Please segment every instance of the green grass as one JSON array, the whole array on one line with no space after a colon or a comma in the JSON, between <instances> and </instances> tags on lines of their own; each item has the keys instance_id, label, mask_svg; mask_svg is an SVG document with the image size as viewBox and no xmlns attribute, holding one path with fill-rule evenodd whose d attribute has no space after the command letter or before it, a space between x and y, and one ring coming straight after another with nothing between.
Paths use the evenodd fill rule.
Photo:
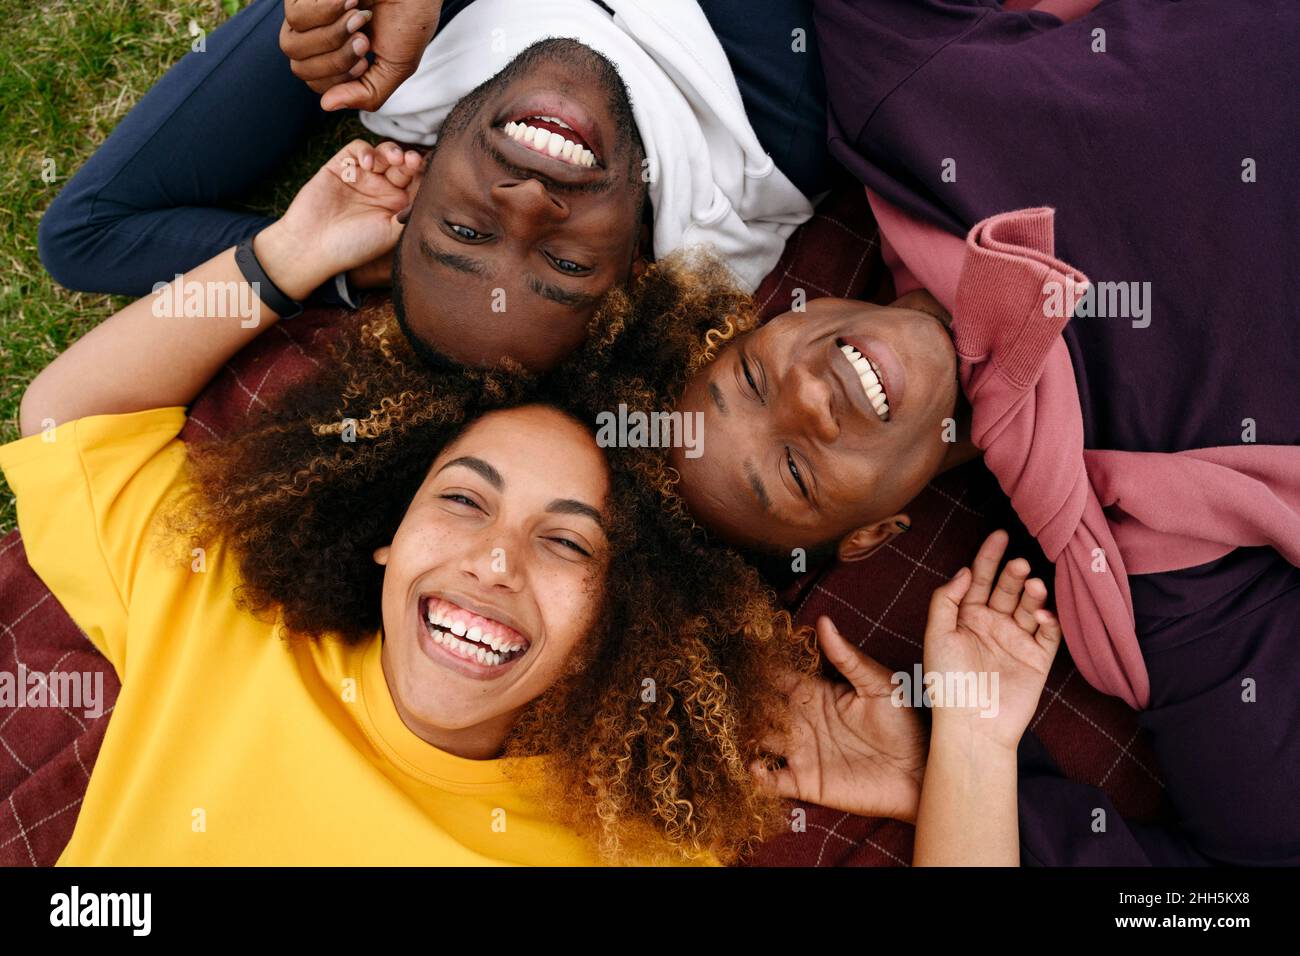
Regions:
<instances>
[{"instance_id":1,"label":"green grass","mask_svg":"<svg viewBox=\"0 0 1300 956\"><path fill-rule=\"evenodd\" d=\"M190 21L209 33L243 5L239 0L39 0L0 0L0 123L0 235L5 236L0 265L0 444L18 438L18 406L28 382L67 346L128 301L122 298L74 293L58 287L42 268L37 251L37 229L41 216L63 185L166 69L191 49ZM302 182L344 141L362 132L354 117L325 129L300 147L279 176L242 201L242 205L265 212L280 212ZM0 535L15 526L14 497L0 478ZM52 159L55 179L47 184L41 174Z\"/></svg>"}]
</instances>

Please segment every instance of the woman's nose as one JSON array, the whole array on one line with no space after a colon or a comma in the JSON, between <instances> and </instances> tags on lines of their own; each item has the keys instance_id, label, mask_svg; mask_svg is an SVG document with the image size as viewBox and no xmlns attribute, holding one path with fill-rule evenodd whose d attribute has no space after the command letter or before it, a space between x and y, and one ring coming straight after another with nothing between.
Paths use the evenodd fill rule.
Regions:
<instances>
[{"instance_id":1,"label":"woman's nose","mask_svg":"<svg viewBox=\"0 0 1300 956\"><path fill-rule=\"evenodd\" d=\"M478 582L482 587L518 591L523 579L524 548L510 536L496 534L484 536L474 543L464 557L462 564L462 573Z\"/></svg>"}]
</instances>

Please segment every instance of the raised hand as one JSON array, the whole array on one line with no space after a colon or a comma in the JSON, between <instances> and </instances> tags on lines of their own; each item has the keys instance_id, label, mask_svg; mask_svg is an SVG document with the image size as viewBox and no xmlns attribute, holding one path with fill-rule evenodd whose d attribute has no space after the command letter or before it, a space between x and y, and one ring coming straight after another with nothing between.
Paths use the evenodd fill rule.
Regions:
<instances>
[{"instance_id":1,"label":"raised hand","mask_svg":"<svg viewBox=\"0 0 1300 956\"><path fill-rule=\"evenodd\" d=\"M264 246L296 272L310 268L311 275L299 283L310 288L343 271L383 269L404 227L402 213L408 209L418 189L423 167L421 154L389 142L374 146L362 140L353 140L332 157L297 194L282 218L258 236L257 249L260 257ZM266 259L262 262L278 285L281 278Z\"/></svg>"},{"instance_id":2,"label":"raised hand","mask_svg":"<svg viewBox=\"0 0 1300 956\"><path fill-rule=\"evenodd\" d=\"M824 655L846 679L847 684L790 674L783 688L789 696L789 732L785 737L764 742L768 750L784 758L785 766L773 771L757 760L750 768L760 784L781 795L861 815L915 821L926 756L927 732L915 708L896 706L891 697L894 690L889 670L849 643L826 616L817 622L817 638Z\"/></svg>"},{"instance_id":3,"label":"raised hand","mask_svg":"<svg viewBox=\"0 0 1300 956\"><path fill-rule=\"evenodd\" d=\"M1042 608L1049 592L1040 579L1027 579L1031 566L1023 558L1010 561L998 576L998 568L1008 543L1007 533L998 530L983 543L970 569L963 568L952 580L935 591L930 608L923 653L925 673L946 676L969 674L997 675L996 697L991 708L975 700L938 699L933 711L937 729L941 721L965 723L968 730L1014 750L1032 718L1062 636L1057 617ZM992 679L985 685L992 691Z\"/></svg>"},{"instance_id":4,"label":"raised hand","mask_svg":"<svg viewBox=\"0 0 1300 956\"><path fill-rule=\"evenodd\" d=\"M439 21L442 0L285 0L285 19L280 32L280 47L290 60L294 75L305 81L313 91L322 94L321 107L328 111L349 108L377 110L400 84L415 71Z\"/></svg>"}]
</instances>

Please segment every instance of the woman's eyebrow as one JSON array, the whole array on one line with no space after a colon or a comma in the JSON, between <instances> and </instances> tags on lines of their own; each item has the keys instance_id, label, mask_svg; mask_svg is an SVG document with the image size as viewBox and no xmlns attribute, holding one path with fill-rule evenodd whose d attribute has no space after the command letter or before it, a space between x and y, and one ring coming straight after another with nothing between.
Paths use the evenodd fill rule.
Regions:
<instances>
[{"instance_id":1,"label":"woman's eyebrow","mask_svg":"<svg viewBox=\"0 0 1300 956\"><path fill-rule=\"evenodd\" d=\"M491 465L482 459L471 456L461 456L446 463L439 469L439 473L453 466L465 467L477 473L498 491L502 491L504 487L504 481L500 473Z\"/></svg>"},{"instance_id":2,"label":"woman's eyebrow","mask_svg":"<svg viewBox=\"0 0 1300 956\"><path fill-rule=\"evenodd\" d=\"M548 504L545 510L549 513L569 514L587 517L593 521L604 531L604 524L603 517L599 510L583 502L572 499L555 499Z\"/></svg>"}]
</instances>

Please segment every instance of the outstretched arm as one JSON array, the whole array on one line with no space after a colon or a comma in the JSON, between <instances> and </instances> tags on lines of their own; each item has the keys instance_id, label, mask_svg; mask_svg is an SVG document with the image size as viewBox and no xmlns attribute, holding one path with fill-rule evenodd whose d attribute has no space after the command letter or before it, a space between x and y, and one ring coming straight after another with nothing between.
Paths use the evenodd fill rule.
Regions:
<instances>
[{"instance_id":1,"label":"outstretched arm","mask_svg":"<svg viewBox=\"0 0 1300 956\"><path fill-rule=\"evenodd\" d=\"M977 733L962 732L962 728L936 729L932 738L917 819L913 858L913 866L1019 866L1019 846L1016 751L996 744Z\"/></svg>"},{"instance_id":2,"label":"outstretched arm","mask_svg":"<svg viewBox=\"0 0 1300 956\"><path fill-rule=\"evenodd\" d=\"M929 694L934 718L930 736L900 677L849 643L826 616L817 621L818 645L845 682L791 674L785 678L790 724L782 736L762 743L784 765L774 769L758 759L750 767L759 783L777 794L865 816L885 816L917 824L915 862L919 865L1017 864L1017 745L1034 711L1061 635L1054 616L1042 609L1048 590L1041 580L1026 580L1030 565L1022 559L1011 561L998 579L997 570L1008 541L1004 531L988 537L974 563L974 573L965 570L936 593L931 605L923 655L926 674L997 674L997 683L985 680L990 699L945 700L942 683Z\"/></svg>"},{"instance_id":3,"label":"outstretched arm","mask_svg":"<svg viewBox=\"0 0 1300 956\"><path fill-rule=\"evenodd\" d=\"M56 424L90 415L123 413L190 403L209 380L242 347L278 320L243 277L231 248L130 305L90 331L40 373L25 392L20 409L20 427L24 437L39 431L50 422ZM253 249L267 275L284 294L297 301L337 273L369 262L393 249L402 228L399 215L409 204L419 183L420 156L389 143L376 147L358 140L341 149L298 194L284 216L256 236Z\"/></svg>"}]
</instances>

